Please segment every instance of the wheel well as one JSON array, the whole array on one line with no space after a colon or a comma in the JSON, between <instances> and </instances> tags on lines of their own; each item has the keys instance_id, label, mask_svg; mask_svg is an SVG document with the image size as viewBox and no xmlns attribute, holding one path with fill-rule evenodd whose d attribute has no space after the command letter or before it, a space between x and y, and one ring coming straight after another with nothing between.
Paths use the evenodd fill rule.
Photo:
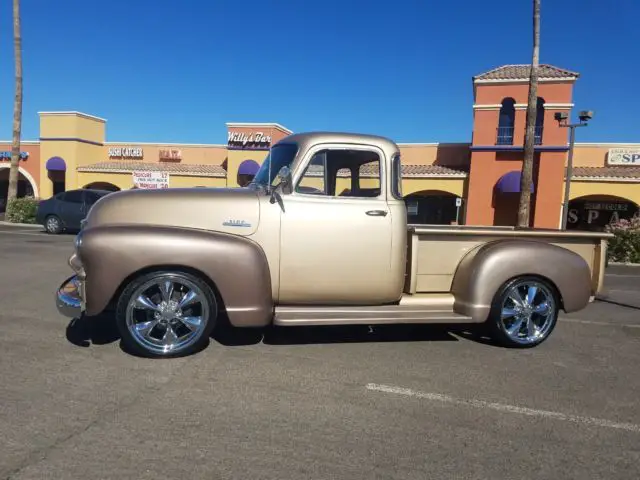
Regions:
<instances>
[{"instance_id":1,"label":"wheel well","mask_svg":"<svg viewBox=\"0 0 640 480\"><path fill-rule=\"evenodd\" d=\"M218 304L219 314L226 314L224 301L214 281L207 275L198 269L182 265L165 264L146 267L133 272L124 279L117 288L109 302L108 308L113 310L122 292L131 281L138 277L149 273L161 271L172 271L192 274L207 283L214 295Z\"/></svg>"}]
</instances>

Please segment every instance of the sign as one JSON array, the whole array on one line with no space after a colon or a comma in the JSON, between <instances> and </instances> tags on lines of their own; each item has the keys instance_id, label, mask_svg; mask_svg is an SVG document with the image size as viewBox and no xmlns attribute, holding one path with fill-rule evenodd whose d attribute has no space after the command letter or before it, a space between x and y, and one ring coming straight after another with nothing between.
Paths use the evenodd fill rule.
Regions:
<instances>
[{"instance_id":1,"label":"sign","mask_svg":"<svg viewBox=\"0 0 640 480\"><path fill-rule=\"evenodd\" d=\"M271 136L267 135L260 131L256 132L245 133L237 132L228 132L228 146L231 147L251 149L251 148L255 149L268 148L271 143Z\"/></svg>"},{"instance_id":2,"label":"sign","mask_svg":"<svg viewBox=\"0 0 640 480\"><path fill-rule=\"evenodd\" d=\"M169 160L178 161L182 159L182 153L180 149L160 149L159 152L159 159L162 160Z\"/></svg>"},{"instance_id":3,"label":"sign","mask_svg":"<svg viewBox=\"0 0 640 480\"><path fill-rule=\"evenodd\" d=\"M11 151L1 151L0 154L0 160L11 160ZM19 157L19 159L24 161L25 160L29 157L29 153L27 152L20 152Z\"/></svg>"},{"instance_id":4,"label":"sign","mask_svg":"<svg viewBox=\"0 0 640 480\"><path fill-rule=\"evenodd\" d=\"M456 207L461 207L462 205L462 198L458 197L456 199Z\"/></svg>"},{"instance_id":5,"label":"sign","mask_svg":"<svg viewBox=\"0 0 640 480\"><path fill-rule=\"evenodd\" d=\"M408 215L418 215L418 202L408 202L407 205L407 211Z\"/></svg>"},{"instance_id":6,"label":"sign","mask_svg":"<svg viewBox=\"0 0 640 480\"><path fill-rule=\"evenodd\" d=\"M135 186L141 189L164 189L169 188L169 175L167 172L145 171L133 171L133 182Z\"/></svg>"},{"instance_id":7,"label":"sign","mask_svg":"<svg viewBox=\"0 0 640 480\"><path fill-rule=\"evenodd\" d=\"M608 150L607 163L608 165L617 166L640 166L640 148L612 148Z\"/></svg>"},{"instance_id":8,"label":"sign","mask_svg":"<svg viewBox=\"0 0 640 480\"><path fill-rule=\"evenodd\" d=\"M568 228L583 230L603 230L606 225L614 223L622 219L630 220L640 214L638 207L634 204L630 202L618 201L585 201L575 200L570 203L567 219L567 224Z\"/></svg>"},{"instance_id":9,"label":"sign","mask_svg":"<svg viewBox=\"0 0 640 480\"><path fill-rule=\"evenodd\" d=\"M140 147L110 147L108 150L108 154L109 158L126 158L143 159L143 149Z\"/></svg>"}]
</instances>

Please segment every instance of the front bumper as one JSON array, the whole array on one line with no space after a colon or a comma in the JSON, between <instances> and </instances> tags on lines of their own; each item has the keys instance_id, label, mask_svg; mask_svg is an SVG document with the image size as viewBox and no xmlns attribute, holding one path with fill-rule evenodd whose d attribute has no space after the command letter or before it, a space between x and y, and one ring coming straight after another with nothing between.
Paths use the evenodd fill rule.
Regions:
<instances>
[{"instance_id":1,"label":"front bumper","mask_svg":"<svg viewBox=\"0 0 640 480\"><path fill-rule=\"evenodd\" d=\"M85 309L84 298L84 282L77 275L73 275L63 282L56 292L56 305L59 312L61 315L71 318L78 318Z\"/></svg>"}]
</instances>

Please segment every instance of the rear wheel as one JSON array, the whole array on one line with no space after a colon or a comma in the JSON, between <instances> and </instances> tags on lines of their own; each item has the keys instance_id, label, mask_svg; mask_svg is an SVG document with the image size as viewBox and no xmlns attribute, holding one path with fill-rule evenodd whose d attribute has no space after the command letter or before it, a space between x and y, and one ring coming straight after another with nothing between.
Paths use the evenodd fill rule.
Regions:
<instances>
[{"instance_id":1,"label":"rear wheel","mask_svg":"<svg viewBox=\"0 0 640 480\"><path fill-rule=\"evenodd\" d=\"M494 298L488 322L494 337L505 346L521 348L528 348L536 346L545 341L556 326L559 312L559 299L555 289L548 281L536 277L524 276L513 279L502 286Z\"/></svg>"},{"instance_id":2,"label":"rear wheel","mask_svg":"<svg viewBox=\"0 0 640 480\"><path fill-rule=\"evenodd\" d=\"M50 234L57 234L61 233L62 229L62 223L59 217L55 215L50 215L46 217L44 224L45 231Z\"/></svg>"},{"instance_id":3,"label":"rear wheel","mask_svg":"<svg viewBox=\"0 0 640 480\"><path fill-rule=\"evenodd\" d=\"M185 272L169 271L160 271L146 274L135 279L128 284L120 296L116 309L116 322L124 344L134 353L148 357L177 357L192 354L205 346L215 325L218 308L214 293L206 282L194 275Z\"/></svg>"}]
</instances>

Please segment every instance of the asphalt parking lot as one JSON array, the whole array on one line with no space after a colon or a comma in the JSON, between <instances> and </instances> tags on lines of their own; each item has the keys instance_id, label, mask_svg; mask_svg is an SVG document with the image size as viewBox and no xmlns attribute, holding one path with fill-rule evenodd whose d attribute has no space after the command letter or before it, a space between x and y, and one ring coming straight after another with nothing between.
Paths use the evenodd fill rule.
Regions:
<instances>
[{"instance_id":1,"label":"asphalt parking lot","mask_svg":"<svg viewBox=\"0 0 640 480\"><path fill-rule=\"evenodd\" d=\"M36 229L0 226L0 380L0 478L22 479L221 478L247 479L374 478L415 479L638 479L640 471L640 267L609 267L606 279L609 297L576 314L563 316L552 337L538 348L522 351L499 348L459 330L422 326L378 328L371 334L366 328L284 329L214 338L207 349L189 358L156 361L133 357L122 351L110 322L70 322L56 312L52 296L59 283L71 273L66 261L71 252L73 235L49 236Z\"/></svg>"}]
</instances>

